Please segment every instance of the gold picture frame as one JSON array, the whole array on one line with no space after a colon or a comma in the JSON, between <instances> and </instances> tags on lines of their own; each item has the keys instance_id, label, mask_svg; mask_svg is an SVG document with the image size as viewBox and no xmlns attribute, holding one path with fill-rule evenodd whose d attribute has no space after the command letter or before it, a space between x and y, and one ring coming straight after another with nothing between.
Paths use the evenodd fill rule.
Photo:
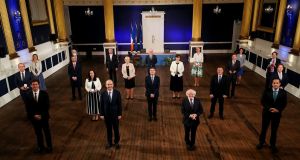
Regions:
<instances>
[{"instance_id":1,"label":"gold picture frame","mask_svg":"<svg viewBox=\"0 0 300 160\"><path fill-rule=\"evenodd\" d=\"M276 22L277 21L276 17L278 10L279 5L279 1L277 0L261 0L259 8L259 12L258 21L257 30L260 31L269 33L273 33L275 32ZM270 3L272 2L276 3L274 10L274 15L273 20L272 27L267 26L263 26L261 20L262 22L262 18L265 11L264 8L264 3Z\"/></svg>"}]
</instances>

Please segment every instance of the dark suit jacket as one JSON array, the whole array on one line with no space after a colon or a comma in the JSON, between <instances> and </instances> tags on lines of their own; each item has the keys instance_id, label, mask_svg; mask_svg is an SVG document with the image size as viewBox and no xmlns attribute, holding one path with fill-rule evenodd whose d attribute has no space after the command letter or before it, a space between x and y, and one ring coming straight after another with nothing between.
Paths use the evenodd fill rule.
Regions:
<instances>
[{"instance_id":1,"label":"dark suit jacket","mask_svg":"<svg viewBox=\"0 0 300 160\"><path fill-rule=\"evenodd\" d=\"M82 69L81 64L77 62L75 68L75 70L72 63L73 62L69 63L68 68L68 73L71 83L71 85L74 85L80 87L82 86ZM77 80L75 81L72 80L73 75L74 76L77 77Z\"/></svg>"},{"instance_id":2,"label":"dark suit jacket","mask_svg":"<svg viewBox=\"0 0 300 160\"><path fill-rule=\"evenodd\" d=\"M145 61L146 66L149 68L151 67L155 67L156 63L157 63L157 59L156 55L152 55L152 59L151 60L149 55L147 55Z\"/></svg>"},{"instance_id":3,"label":"dark suit jacket","mask_svg":"<svg viewBox=\"0 0 300 160\"><path fill-rule=\"evenodd\" d=\"M106 68L108 68L110 70L116 70L114 69L118 68L118 61L117 56L113 54L112 59L111 61L109 54L107 54L106 59Z\"/></svg>"},{"instance_id":4,"label":"dark suit jacket","mask_svg":"<svg viewBox=\"0 0 300 160\"><path fill-rule=\"evenodd\" d=\"M211 79L210 86L210 94L214 94L213 95L218 97L220 96L227 95L227 97L229 93L228 88L228 77L225 75L223 75L220 83L218 83L218 75L214 75Z\"/></svg>"},{"instance_id":5,"label":"dark suit jacket","mask_svg":"<svg viewBox=\"0 0 300 160\"><path fill-rule=\"evenodd\" d=\"M275 108L279 110L279 115L283 111L287 104L287 96L286 91L282 90L284 89L279 89L279 91L276 100L273 99L273 91L272 89L269 89L265 90L261 99L261 103L263 107L263 112L269 112L270 107L271 108Z\"/></svg>"},{"instance_id":6,"label":"dark suit jacket","mask_svg":"<svg viewBox=\"0 0 300 160\"><path fill-rule=\"evenodd\" d=\"M23 84L27 84L27 85L30 89L31 85L32 75L29 71L25 71L25 77L23 81L22 82L20 72L16 73L15 76L15 83L16 85L20 90L21 95L22 94L28 91L29 90L25 91L22 91L20 88L23 86L25 85Z\"/></svg>"},{"instance_id":7,"label":"dark suit jacket","mask_svg":"<svg viewBox=\"0 0 300 160\"><path fill-rule=\"evenodd\" d=\"M200 121L199 117L203 112L203 110L202 105L199 99L195 98L194 99L194 103L193 108L190 104L188 97L185 97L182 102L181 110L183 115L183 121L184 125L191 126L195 126L199 125ZM193 120L190 118L189 117L190 114L197 114L196 120Z\"/></svg>"},{"instance_id":8,"label":"dark suit jacket","mask_svg":"<svg viewBox=\"0 0 300 160\"><path fill-rule=\"evenodd\" d=\"M49 108L50 106L49 101L49 97L47 92L42 90L39 91L38 102L36 102L35 98L34 100L33 91L28 92L26 99L27 113L30 120L34 120L34 115L41 115L43 121L44 120L48 120L50 116L49 115Z\"/></svg>"},{"instance_id":9,"label":"dark suit jacket","mask_svg":"<svg viewBox=\"0 0 300 160\"><path fill-rule=\"evenodd\" d=\"M159 97L159 93L160 81L160 77L156 76L155 75L154 80L152 84L151 76L149 75L147 77L146 75L145 81L145 85L146 91L145 96L149 98L151 93L152 94L155 94L155 98Z\"/></svg>"},{"instance_id":10,"label":"dark suit jacket","mask_svg":"<svg viewBox=\"0 0 300 160\"><path fill-rule=\"evenodd\" d=\"M100 115L103 116L111 118L115 118L122 115L122 104L121 95L119 91L114 89L113 90L112 96L112 100L110 103L110 99L107 90L103 91L101 94L101 104Z\"/></svg>"},{"instance_id":11,"label":"dark suit jacket","mask_svg":"<svg viewBox=\"0 0 300 160\"><path fill-rule=\"evenodd\" d=\"M234 73L231 74L237 74L237 73L240 69L240 63L237 59L234 65L232 65L232 60L230 60L227 64L227 70L228 74L230 74L229 71L235 72L234 71L236 72Z\"/></svg>"},{"instance_id":12,"label":"dark suit jacket","mask_svg":"<svg viewBox=\"0 0 300 160\"><path fill-rule=\"evenodd\" d=\"M281 84L281 87L284 88L285 88L288 83L288 78L286 73L282 73L282 79L280 80ZM270 81L270 88L272 88L272 80L276 78L278 78L279 80L278 72L274 72L271 76Z\"/></svg>"},{"instance_id":13,"label":"dark suit jacket","mask_svg":"<svg viewBox=\"0 0 300 160\"><path fill-rule=\"evenodd\" d=\"M275 62L274 72L276 72L277 68L278 65L281 64L281 60L277 58L276 59L276 64ZM269 58L267 62L268 66L267 67L267 72L270 72L270 64L269 66L270 62L271 64L272 58Z\"/></svg>"}]
</instances>

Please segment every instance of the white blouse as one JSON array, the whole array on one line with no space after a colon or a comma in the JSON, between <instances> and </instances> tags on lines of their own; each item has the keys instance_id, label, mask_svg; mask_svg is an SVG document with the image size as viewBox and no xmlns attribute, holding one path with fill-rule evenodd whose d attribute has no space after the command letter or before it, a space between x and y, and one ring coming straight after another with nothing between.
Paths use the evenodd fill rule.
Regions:
<instances>
[{"instance_id":1,"label":"white blouse","mask_svg":"<svg viewBox=\"0 0 300 160\"><path fill-rule=\"evenodd\" d=\"M30 65L29 69L32 74L37 77L38 76L42 73L42 65L40 61L36 61L38 62L32 62Z\"/></svg>"},{"instance_id":2,"label":"white blouse","mask_svg":"<svg viewBox=\"0 0 300 160\"><path fill-rule=\"evenodd\" d=\"M122 72L123 78L127 79L128 78L132 78L136 76L135 73L135 69L133 64L131 63L127 63L129 64L124 63L123 65L122 63ZM126 66L128 65L129 67L129 77L127 74Z\"/></svg>"},{"instance_id":3,"label":"white blouse","mask_svg":"<svg viewBox=\"0 0 300 160\"><path fill-rule=\"evenodd\" d=\"M170 69L171 75L174 76L176 75L176 71L179 72L178 77L179 77L183 76L184 68L183 62L179 61L178 67L178 71L177 68L177 66L176 61L173 61L171 64Z\"/></svg>"},{"instance_id":4,"label":"white blouse","mask_svg":"<svg viewBox=\"0 0 300 160\"><path fill-rule=\"evenodd\" d=\"M87 92L91 92L92 90L92 82L93 82L95 86L95 90L100 91L102 87L100 79L97 77L95 81L89 81L89 79L86 79L85 84L85 89Z\"/></svg>"},{"instance_id":5,"label":"white blouse","mask_svg":"<svg viewBox=\"0 0 300 160\"><path fill-rule=\"evenodd\" d=\"M203 63L204 61L203 53L197 54L199 53L194 53L194 57L193 55L194 61L196 63Z\"/></svg>"}]
</instances>

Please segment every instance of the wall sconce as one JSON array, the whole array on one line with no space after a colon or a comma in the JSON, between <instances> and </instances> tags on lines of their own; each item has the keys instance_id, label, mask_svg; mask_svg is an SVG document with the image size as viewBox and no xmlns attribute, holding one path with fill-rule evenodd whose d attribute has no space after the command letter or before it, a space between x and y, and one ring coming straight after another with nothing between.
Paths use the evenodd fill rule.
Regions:
<instances>
[{"instance_id":1,"label":"wall sconce","mask_svg":"<svg viewBox=\"0 0 300 160\"><path fill-rule=\"evenodd\" d=\"M216 8L213 9L213 13L217 15L221 13L221 9L217 4Z\"/></svg>"},{"instance_id":2,"label":"wall sconce","mask_svg":"<svg viewBox=\"0 0 300 160\"><path fill-rule=\"evenodd\" d=\"M270 5L264 9L264 12L270 14L274 11L274 8Z\"/></svg>"},{"instance_id":3,"label":"wall sconce","mask_svg":"<svg viewBox=\"0 0 300 160\"><path fill-rule=\"evenodd\" d=\"M14 17L16 20L20 20L21 19L21 15L20 11L17 10L13 12Z\"/></svg>"},{"instance_id":4,"label":"wall sconce","mask_svg":"<svg viewBox=\"0 0 300 160\"><path fill-rule=\"evenodd\" d=\"M85 12L85 15L88 16L92 16L93 15L93 11L91 10L90 10L89 6Z\"/></svg>"}]
</instances>

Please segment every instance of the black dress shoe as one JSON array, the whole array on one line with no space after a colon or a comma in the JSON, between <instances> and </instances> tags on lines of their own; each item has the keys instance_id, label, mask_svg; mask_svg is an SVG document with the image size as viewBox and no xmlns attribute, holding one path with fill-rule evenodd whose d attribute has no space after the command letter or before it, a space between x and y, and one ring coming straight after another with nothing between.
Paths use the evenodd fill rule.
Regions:
<instances>
[{"instance_id":1,"label":"black dress shoe","mask_svg":"<svg viewBox=\"0 0 300 160\"><path fill-rule=\"evenodd\" d=\"M43 148L39 147L35 149L34 153L42 153L43 152Z\"/></svg>"},{"instance_id":2,"label":"black dress shoe","mask_svg":"<svg viewBox=\"0 0 300 160\"><path fill-rule=\"evenodd\" d=\"M152 118L149 117L148 120L150 123L152 120Z\"/></svg>"},{"instance_id":3,"label":"black dress shoe","mask_svg":"<svg viewBox=\"0 0 300 160\"><path fill-rule=\"evenodd\" d=\"M115 144L115 148L118 149L120 149L120 145L119 144Z\"/></svg>"},{"instance_id":4,"label":"black dress shoe","mask_svg":"<svg viewBox=\"0 0 300 160\"><path fill-rule=\"evenodd\" d=\"M213 118L213 114L211 114L208 116L208 120L209 119Z\"/></svg>"},{"instance_id":5,"label":"black dress shoe","mask_svg":"<svg viewBox=\"0 0 300 160\"><path fill-rule=\"evenodd\" d=\"M278 150L276 146L271 146L270 149L271 147L271 151L274 155L274 153L278 153Z\"/></svg>"},{"instance_id":6,"label":"black dress shoe","mask_svg":"<svg viewBox=\"0 0 300 160\"><path fill-rule=\"evenodd\" d=\"M52 147L48 147L45 149L46 153L52 153L53 150Z\"/></svg>"},{"instance_id":7,"label":"black dress shoe","mask_svg":"<svg viewBox=\"0 0 300 160\"><path fill-rule=\"evenodd\" d=\"M157 121L157 118L155 117L152 119L155 121Z\"/></svg>"},{"instance_id":8,"label":"black dress shoe","mask_svg":"<svg viewBox=\"0 0 300 160\"><path fill-rule=\"evenodd\" d=\"M105 147L105 149L108 149L112 147L112 144L107 144Z\"/></svg>"},{"instance_id":9,"label":"black dress shoe","mask_svg":"<svg viewBox=\"0 0 300 160\"><path fill-rule=\"evenodd\" d=\"M256 145L256 149L257 149L259 150L263 148L263 144L260 143Z\"/></svg>"},{"instance_id":10,"label":"black dress shoe","mask_svg":"<svg viewBox=\"0 0 300 160\"><path fill-rule=\"evenodd\" d=\"M224 120L224 116L220 116L220 119L223 120Z\"/></svg>"}]
</instances>

